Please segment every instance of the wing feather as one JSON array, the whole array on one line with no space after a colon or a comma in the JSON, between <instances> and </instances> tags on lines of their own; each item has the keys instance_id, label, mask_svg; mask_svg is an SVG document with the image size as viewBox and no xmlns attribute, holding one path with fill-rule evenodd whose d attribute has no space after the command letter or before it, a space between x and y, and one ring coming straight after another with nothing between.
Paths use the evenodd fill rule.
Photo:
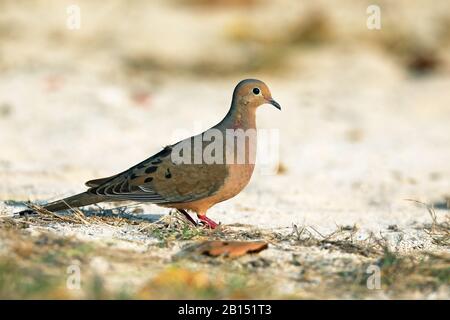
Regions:
<instances>
[{"instance_id":1,"label":"wing feather","mask_svg":"<svg viewBox=\"0 0 450 320\"><path fill-rule=\"evenodd\" d=\"M213 194L218 191L228 175L228 170L226 165L222 164L177 164L173 163L170 156L172 151L172 146L168 146L158 153L142 162L123 172L115 176L103 183L88 190L91 193L104 196L108 198L122 200L129 200L143 202L149 202L158 204L187 202L203 198Z\"/></svg>"}]
</instances>

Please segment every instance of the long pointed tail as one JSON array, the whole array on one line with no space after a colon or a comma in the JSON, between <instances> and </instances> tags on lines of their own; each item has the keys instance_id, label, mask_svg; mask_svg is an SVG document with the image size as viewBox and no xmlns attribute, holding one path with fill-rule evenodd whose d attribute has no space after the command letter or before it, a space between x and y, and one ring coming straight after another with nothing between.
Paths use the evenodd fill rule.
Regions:
<instances>
[{"instance_id":1,"label":"long pointed tail","mask_svg":"<svg viewBox=\"0 0 450 320\"><path fill-rule=\"evenodd\" d=\"M44 209L53 212L62 210L66 210L71 208L80 207L104 201L104 197L102 196L91 194L87 192L84 192L79 194L59 200L48 204L44 206Z\"/></svg>"},{"instance_id":2,"label":"long pointed tail","mask_svg":"<svg viewBox=\"0 0 450 320\"><path fill-rule=\"evenodd\" d=\"M59 200L50 203L44 206L43 208L49 211L54 212L62 210L66 210L72 208L80 207L101 202L106 199L102 196L91 194L87 192L84 192L79 194ZM22 215L29 212L29 210L24 210L26 211L18 212L18 214Z\"/></svg>"}]
</instances>

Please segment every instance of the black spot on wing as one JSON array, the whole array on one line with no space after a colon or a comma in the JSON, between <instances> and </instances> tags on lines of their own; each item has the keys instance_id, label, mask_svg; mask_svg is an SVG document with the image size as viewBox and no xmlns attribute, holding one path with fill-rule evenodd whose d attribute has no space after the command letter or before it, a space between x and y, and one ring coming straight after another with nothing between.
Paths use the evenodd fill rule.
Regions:
<instances>
[{"instance_id":1,"label":"black spot on wing","mask_svg":"<svg viewBox=\"0 0 450 320\"><path fill-rule=\"evenodd\" d=\"M168 179L169 179L173 176L172 175L169 168L167 168L167 170L165 174L165 178Z\"/></svg>"},{"instance_id":2,"label":"black spot on wing","mask_svg":"<svg viewBox=\"0 0 450 320\"><path fill-rule=\"evenodd\" d=\"M144 183L148 183L152 181L153 179L153 177L149 177L145 179L144 182Z\"/></svg>"},{"instance_id":3,"label":"black spot on wing","mask_svg":"<svg viewBox=\"0 0 450 320\"><path fill-rule=\"evenodd\" d=\"M159 168L156 166L152 166L148 167L145 171L145 173L150 174L148 173L153 173Z\"/></svg>"}]
</instances>

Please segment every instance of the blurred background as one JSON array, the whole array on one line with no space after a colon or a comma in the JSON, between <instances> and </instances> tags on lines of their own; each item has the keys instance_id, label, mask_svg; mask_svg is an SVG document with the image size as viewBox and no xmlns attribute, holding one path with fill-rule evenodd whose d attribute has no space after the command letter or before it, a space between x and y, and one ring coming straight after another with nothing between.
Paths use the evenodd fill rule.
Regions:
<instances>
[{"instance_id":1,"label":"blurred background","mask_svg":"<svg viewBox=\"0 0 450 320\"><path fill-rule=\"evenodd\" d=\"M358 226L361 239L371 232L391 235L398 248L404 250L440 248L420 227L431 220L425 208L403 199L415 199L434 205L439 222L448 212L450 189L450 5L448 0L342 1L258 0L108 0L34 0L26 1L0 0L0 213L10 216L22 201L46 202L84 190L84 181L120 172L160 150L163 146L178 141L173 132L185 129L186 135L198 133L218 122L229 109L233 87L244 78L259 78L268 84L274 97L283 107L281 112L269 106L259 108L257 118L259 128L279 129L279 166L275 175L269 176L256 172L249 186L237 197L210 209L209 217L226 224L241 223L268 229L284 228L290 232L292 224L313 225L324 234L334 231L337 225ZM110 233L97 230L95 225L71 228L49 223L48 228L60 235L74 234L106 241L125 236L125 232ZM370 4L380 7L381 29L371 29L367 26ZM140 213L154 215L166 214L168 209L142 204ZM127 241L154 241L147 236L127 236ZM277 262L282 253L278 252L271 257ZM5 290L2 296L9 296L14 290Z\"/></svg>"},{"instance_id":2,"label":"blurred background","mask_svg":"<svg viewBox=\"0 0 450 320\"><path fill-rule=\"evenodd\" d=\"M413 298L449 299L450 103L450 4L449 0L342 1L258 0L72 0L0 1L0 297L13 298L79 297L90 298L313 298ZM85 190L84 181L121 172L178 140L180 131L186 136L201 132L220 121L230 106L232 90L241 79L253 77L266 81L283 111L265 105L257 110L258 127L279 131L278 167L271 176L257 168L248 187L236 197L212 207L207 216L225 225L216 232L172 224L168 209L146 204L127 207L125 213L112 204L69 215L9 218L27 202L44 203ZM196 257L177 262L176 257L189 245L210 238L224 240L265 240L270 247L258 254L233 260ZM383 290L367 290L368 265L381 267ZM67 281L71 270L81 270L82 290L70 290ZM380 29L367 28L375 22L372 4L380 7ZM414 199L434 206L434 211L416 203L404 199ZM161 224L147 223L162 218Z\"/></svg>"}]
</instances>

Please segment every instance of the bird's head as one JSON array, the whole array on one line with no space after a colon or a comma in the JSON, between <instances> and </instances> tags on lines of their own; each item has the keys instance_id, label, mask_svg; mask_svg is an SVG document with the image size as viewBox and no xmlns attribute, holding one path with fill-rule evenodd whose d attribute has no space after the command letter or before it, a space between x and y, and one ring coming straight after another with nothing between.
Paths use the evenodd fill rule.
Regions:
<instances>
[{"instance_id":1,"label":"bird's head","mask_svg":"<svg viewBox=\"0 0 450 320\"><path fill-rule=\"evenodd\" d=\"M280 104L273 99L270 91L267 85L263 82L259 80L253 79L246 79L238 83L234 90L233 97L233 104L239 107L250 108L255 109L261 105L266 104L270 104L281 110Z\"/></svg>"}]
</instances>

